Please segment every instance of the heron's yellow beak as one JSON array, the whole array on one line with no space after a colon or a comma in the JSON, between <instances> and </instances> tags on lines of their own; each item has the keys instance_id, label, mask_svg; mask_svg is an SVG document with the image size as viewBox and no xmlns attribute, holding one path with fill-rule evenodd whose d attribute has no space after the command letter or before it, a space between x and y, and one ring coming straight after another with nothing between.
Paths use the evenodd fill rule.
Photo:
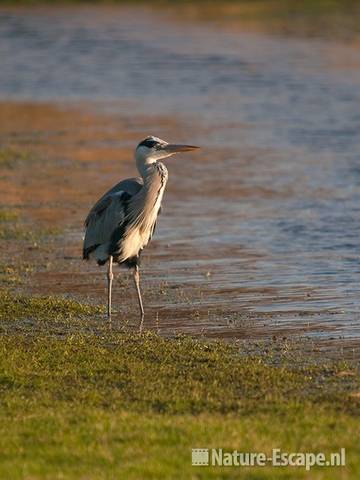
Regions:
<instances>
[{"instance_id":1,"label":"heron's yellow beak","mask_svg":"<svg viewBox=\"0 0 360 480\"><path fill-rule=\"evenodd\" d=\"M201 148L197 146L188 145L174 144L168 144L163 147L163 148L166 152L171 153L185 152L195 150Z\"/></svg>"}]
</instances>

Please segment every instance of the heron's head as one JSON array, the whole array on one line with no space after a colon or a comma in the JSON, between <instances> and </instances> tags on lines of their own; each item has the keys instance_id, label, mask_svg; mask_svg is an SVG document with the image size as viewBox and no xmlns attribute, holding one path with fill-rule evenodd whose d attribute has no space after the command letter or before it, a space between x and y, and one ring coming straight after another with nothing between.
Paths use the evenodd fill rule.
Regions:
<instances>
[{"instance_id":1,"label":"heron's head","mask_svg":"<svg viewBox=\"0 0 360 480\"><path fill-rule=\"evenodd\" d=\"M142 168L164 158L169 157L177 153L190 151L200 148L195 146L179 144L171 144L157 137L153 136L148 136L142 141L138 145L135 152L136 161L140 172L142 171Z\"/></svg>"}]
</instances>

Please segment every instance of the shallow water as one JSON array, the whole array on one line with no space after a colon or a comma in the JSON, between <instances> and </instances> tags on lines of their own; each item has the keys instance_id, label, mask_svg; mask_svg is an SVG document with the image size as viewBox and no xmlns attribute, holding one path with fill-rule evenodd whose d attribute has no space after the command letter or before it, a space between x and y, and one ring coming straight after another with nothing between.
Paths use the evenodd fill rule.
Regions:
<instances>
[{"instance_id":1,"label":"shallow water","mask_svg":"<svg viewBox=\"0 0 360 480\"><path fill-rule=\"evenodd\" d=\"M243 28L229 28L218 21L215 27L205 21L178 22L176 11L149 10L143 7L109 8L0 10L0 99L58 102L90 101L99 111L132 119L132 130L140 138L149 133L167 134L166 126L155 123L158 117L174 118L181 126L178 140L202 145L202 153L169 163L171 179L156 239L145 260L145 275L151 285L163 282L183 292L173 298L149 297L152 312L148 323L163 331L188 331L216 336L241 337L280 332L300 331L310 336L333 337L359 337L359 292L360 256L360 52L356 42L346 43L336 39L296 37ZM89 271L94 277L91 283L94 294L104 294L100 275L95 267L88 267L85 274L59 282L58 273L38 277L39 286L53 284L52 291L85 294L89 286ZM80 236L80 230L71 226L69 235ZM120 131L118 144L130 145L129 139L122 139ZM118 180L106 174L110 183ZM167 129L175 137L176 129ZM198 317L190 315L196 309Z\"/></svg>"}]
</instances>

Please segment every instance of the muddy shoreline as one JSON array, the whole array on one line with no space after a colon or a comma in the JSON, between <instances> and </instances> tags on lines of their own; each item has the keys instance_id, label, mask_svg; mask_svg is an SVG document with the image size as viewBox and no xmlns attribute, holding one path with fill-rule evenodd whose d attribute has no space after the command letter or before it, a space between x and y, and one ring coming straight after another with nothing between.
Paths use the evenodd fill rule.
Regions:
<instances>
[{"instance_id":1,"label":"muddy shoreline","mask_svg":"<svg viewBox=\"0 0 360 480\"><path fill-rule=\"evenodd\" d=\"M0 186L2 193L1 212L13 212L17 216L0 223L7 234L1 241L1 262L4 272L9 267L15 279L6 273L1 277L4 288L33 295L59 295L97 305L105 302L105 277L103 269L81 260L82 223L88 209L96 198L110 185L119 179L133 174L132 148L140 134L137 126L147 120L103 113L93 105L79 104L75 106L38 103L2 102L0 106L0 136L3 159L7 154L10 160L1 165ZM346 317L336 309L313 309L311 303L318 293L309 287L294 287L293 300L309 298L309 308L261 311L261 306L273 301L281 305L281 288L272 286L252 287L243 280L242 285L230 284L239 268L256 263L264 257L263 253L234 245L204 246L199 238L186 237L186 223L202 221L211 225L212 218L198 217L193 195L186 196L189 186L184 183L184 165L174 163L169 166L171 178L165 201L164 212L158 227L159 233L144 254L142 272L146 314L145 327L167 337L182 334L206 338L217 338L263 345L274 340L299 342L301 352L352 359L359 358L360 343L355 335L344 335L341 320ZM127 271L119 270L115 280L113 329L136 329L138 321L135 297ZM167 138L189 139L190 124L183 125L164 117L151 118L161 135ZM94 325L103 319L95 318ZM71 329L81 328L74 323ZM10 230L16 224L18 231ZM11 330L11 320L6 327Z\"/></svg>"}]
</instances>

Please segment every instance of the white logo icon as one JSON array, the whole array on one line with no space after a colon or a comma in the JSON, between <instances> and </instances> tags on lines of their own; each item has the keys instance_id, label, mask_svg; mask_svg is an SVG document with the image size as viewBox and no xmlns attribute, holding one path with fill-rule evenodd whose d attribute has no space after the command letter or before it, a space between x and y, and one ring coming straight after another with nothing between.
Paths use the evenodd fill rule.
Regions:
<instances>
[{"instance_id":1,"label":"white logo icon","mask_svg":"<svg viewBox=\"0 0 360 480\"><path fill-rule=\"evenodd\" d=\"M192 465L195 466L205 466L209 465L209 449L202 449L198 448L196 449L192 449Z\"/></svg>"}]
</instances>

